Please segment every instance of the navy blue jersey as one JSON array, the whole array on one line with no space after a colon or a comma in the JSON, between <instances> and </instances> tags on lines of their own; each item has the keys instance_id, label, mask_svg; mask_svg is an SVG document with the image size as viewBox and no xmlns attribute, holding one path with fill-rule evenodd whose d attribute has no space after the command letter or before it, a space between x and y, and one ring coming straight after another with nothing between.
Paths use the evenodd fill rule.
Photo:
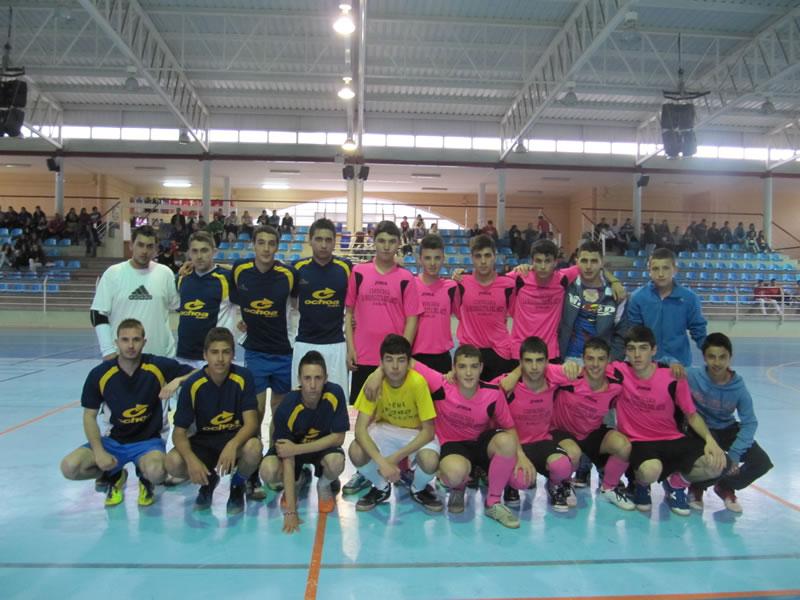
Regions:
<instances>
[{"instance_id":1,"label":"navy blue jersey","mask_svg":"<svg viewBox=\"0 0 800 600\"><path fill-rule=\"evenodd\" d=\"M116 359L106 361L91 370L85 382L80 403L84 408L98 410L105 404L104 415L107 421L107 427L102 433L121 443L131 443L160 437L165 428L168 430L167 409L168 400L162 401L159 397L160 388L173 379L190 373L193 368L168 358L142 353L141 363L131 377L120 368Z\"/></svg>"},{"instance_id":2,"label":"navy blue jersey","mask_svg":"<svg viewBox=\"0 0 800 600\"><path fill-rule=\"evenodd\" d=\"M185 277L180 277L177 284L180 300L177 356L194 360L203 360L203 350L205 338L209 330L217 326L220 321L220 313L230 307L230 271L216 266L212 271L202 276L194 272Z\"/></svg>"},{"instance_id":3,"label":"navy blue jersey","mask_svg":"<svg viewBox=\"0 0 800 600\"><path fill-rule=\"evenodd\" d=\"M252 375L248 369L232 364L228 375L221 386L217 386L203 368L185 381L182 386L173 420L174 426L189 429L194 425L197 434L220 434L232 438L244 424L243 413L248 410L257 410L256 394Z\"/></svg>"},{"instance_id":4,"label":"navy blue jersey","mask_svg":"<svg viewBox=\"0 0 800 600\"><path fill-rule=\"evenodd\" d=\"M273 419L275 426L273 440L287 439L299 444L311 442L332 433L341 433L349 430L349 421L344 393L341 386L328 381L324 386L321 398L317 408L313 410L304 406L302 402L302 395L300 390L294 390L288 393L277 409Z\"/></svg>"},{"instance_id":5,"label":"navy blue jersey","mask_svg":"<svg viewBox=\"0 0 800 600\"><path fill-rule=\"evenodd\" d=\"M253 260L238 261L234 264L231 291L231 301L241 306L242 317L247 327L247 336L243 345L246 349L264 353L282 355L291 354L292 350L288 337L287 315L288 309L287 303L295 286L296 274L293 268L276 261L268 271L262 273L257 269Z\"/></svg>"},{"instance_id":6,"label":"navy blue jersey","mask_svg":"<svg viewBox=\"0 0 800 600\"><path fill-rule=\"evenodd\" d=\"M298 277L295 293L298 299L298 307L300 314L297 341L306 343L321 344L339 343L344 341L343 320L347 285L352 267L351 263L346 259L335 257L324 267L309 257L293 263Z\"/></svg>"}]
</instances>

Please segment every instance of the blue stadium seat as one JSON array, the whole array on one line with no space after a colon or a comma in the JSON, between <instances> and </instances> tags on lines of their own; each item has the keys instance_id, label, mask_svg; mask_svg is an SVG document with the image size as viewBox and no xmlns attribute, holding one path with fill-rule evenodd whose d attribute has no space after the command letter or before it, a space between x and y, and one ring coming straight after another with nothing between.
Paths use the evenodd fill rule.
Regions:
<instances>
[{"instance_id":1,"label":"blue stadium seat","mask_svg":"<svg viewBox=\"0 0 800 600\"><path fill-rule=\"evenodd\" d=\"M686 251L682 251L678 253L678 257L681 258L690 258L690 253Z\"/></svg>"},{"instance_id":2,"label":"blue stadium seat","mask_svg":"<svg viewBox=\"0 0 800 600\"><path fill-rule=\"evenodd\" d=\"M713 280L716 281L723 281L727 279L726 274L724 273L718 272L714 272L713 275Z\"/></svg>"},{"instance_id":3,"label":"blue stadium seat","mask_svg":"<svg viewBox=\"0 0 800 600\"><path fill-rule=\"evenodd\" d=\"M787 273L781 277L781 281L786 282L794 282L796 278L800 280L800 277L796 275Z\"/></svg>"},{"instance_id":4,"label":"blue stadium seat","mask_svg":"<svg viewBox=\"0 0 800 600\"><path fill-rule=\"evenodd\" d=\"M16 293L21 293L25 291L25 285L21 283L14 283L8 285L8 291Z\"/></svg>"},{"instance_id":5,"label":"blue stadium seat","mask_svg":"<svg viewBox=\"0 0 800 600\"><path fill-rule=\"evenodd\" d=\"M779 261L783 259L782 255L779 253L773 253L769 255L770 260L777 261Z\"/></svg>"},{"instance_id":6,"label":"blue stadium seat","mask_svg":"<svg viewBox=\"0 0 800 600\"><path fill-rule=\"evenodd\" d=\"M255 253L252 251L247 251L242 254L242 258L247 259L254 259L255 257Z\"/></svg>"},{"instance_id":7,"label":"blue stadium seat","mask_svg":"<svg viewBox=\"0 0 800 600\"><path fill-rule=\"evenodd\" d=\"M239 233L239 234L237 238L239 241L243 241L247 242L251 241L251 238L249 234L245 232Z\"/></svg>"},{"instance_id":8,"label":"blue stadium seat","mask_svg":"<svg viewBox=\"0 0 800 600\"><path fill-rule=\"evenodd\" d=\"M67 262L66 267L68 269L79 269L81 268L81 264L79 260L71 260Z\"/></svg>"},{"instance_id":9,"label":"blue stadium seat","mask_svg":"<svg viewBox=\"0 0 800 600\"><path fill-rule=\"evenodd\" d=\"M646 261L638 259L637 259L633 261L633 267L641 269L646 267Z\"/></svg>"},{"instance_id":10,"label":"blue stadium seat","mask_svg":"<svg viewBox=\"0 0 800 600\"><path fill-rule=\"evenodd\" d=\"M757 268L762 271L767 271L771 269L771 265L770 265L766 263L759 263Z\"/></svg>"},{"instance_id":11,"label":"blue stadium seat","mask_svg":"<svg viewBox=\"0 0 800 600\"><path fill-rule=\"evenodd\" d=\"M57 284L53 284L47 283L46 288L47 293L59 293L60 291L60 286Z\"/></svg>"},{"instance_id":12,"label":"blue stadium seat","mask_svg":"<svg viewBox=\"0 0 800 600\"><path fill-rule=\"evenodd\" d=\"M43 289L43 288L42 284L38 283L32 283L28 284L25 284L25 290L26 292L37 293L42 293Z\"/></svg>"},{"instance_id":13,"label":"blue stadium seat","mask_svg":"<svg viewBox=\"0 0 800 600\"><path fill-rule=\"evenodd\" d=\"M403 258L403 263L406 264L415 264L416 260L414 256L412 255L405 255Z\"/></svg>"},{"instance_id":14,"label":"blue stadium seat","mask_svg":"<svg viewBox=\"0 0 800 600\"><path fill-rule=\"evenodd\" d=\"M449 255L453 255L458 254L458 248L455 246L446 246L445 249L445 253Z\"/></svg>"},{"instance_id":15,"label":"blue stadium seat","mask_svg":"<svg viewBox=\"0 0 800 600\"><path fill-rule=\"evenodd\" d=\"M302 234L308 234L309 232L309 226L297 226L296 228L296 232Z\"/></svg>"},{"instance_id":16,"label":"blue stadium seat","mask_svg":"<svg viewBox=\"0 0 800 600\"><path fill-rule=\"evenodd\" d=\"M622 271L613 271L612 275L613 274L617 279L622 279L625 277L625 273Z\"/></svg>"},{"instance_id":17,"label":"blue stadium seat","mask_svg":"<svg viewBox=\"0 0 800 600\"><path fill-rule=\"evenodd\" d=\"M638 256L635 250L630 250L630 249L625 251L625 257L630 257L630 258Z\"/></svg>"},{"instance_id":18,"label":"blue stadium seat","mask_svg":"<svg viewBox=\"0 0 800 600\"><path fill-rule=\"evenodd\" d=\"M646 258L648 256L646 250L640 250L637 252L637 256L640 257Z\"/></svg>"},{"instance_id":19,"label":"blue stadium seat","mask_svg":"<svg viewBox=\"0 0 800 600\"><path fill-rule=\"evenodd\" d=\"M711 303L722 303L722 297L717 295L710 295L707 300Z\"/></svg>"},{"instance_id":20,"label":"blue stadium seat","mask_svg":"<svg viewBox=\"0 0 800 600\"><path fill-rule=\"evenodd\" d=\"M738 273L732 271L728 271L727 274L727 279L730 281L739 281L740 277Z\"/></svg>"},{"instance_id":21,"label":"blue stadium seat","mask_svg":"<svg viewBox=\"0 0 800 600\"><path fill-rule=\"evenodd\" d=\"M346 236L342 236L340 240L340 248L343 249L348 249L350 245L350 237L351 236L347 235Z\"/></svg>"},{"instance_id":22,"label":"blue stadium seat","mask_svg":"<svg viewBox=\"0 0 800 600\"><path fill-rule=\"evenodd\" d=\"M225 260L225 253L221 251L217 251L214 255L214 260L218 261Z\"/></svg>"},{"instance_id":23,"label":"blue stadium seat","mask_svg":"<svg viewBox=\"0 0 800 600\"><path fill-rule=\"evenodd\" d=\"M8 284L4 283L0 283L0 292L7 292L8 290Z\"/></svg>"},{"instance_id":24,"label":"blue stadium seat","mask_svg":"<svg viewBox=\"0 0 800 600\"><path fill-rule=\"evenodd\" d=\"M633 271L628 271L626 275L626 278L630 280L633 279L638 279L639 277L639 272Z\"/></svg>"},{"instance_id":25,"label":"blue stadium seat","mask_svg":"<svg viewBox=\"0 0 800 600\"><path fill-rule=\"evenodd\" d=\"M512 267L517 267L520 263L519 259L515 257L512 257L508 259L507 264Z\"/></svg>"},{"instance_id":26,"label":"blue stadium seat","mask_svg":"<svg viewBox=\"0 0 800 600\"><path fill-rule=\"evenodd\" d=\"M455 256L449 256L447 260L447 264L452 265L457 265L461 262L459 258Z\"/></svg>"},{"instance_id":27,"label":"blue stadium seat","mask_svg":"<svg viewBox=\"0 0 800 600\"><path fill-rule=\"evenodd\" d=\"M503 246L505 247L500 247L498 250L498 254L501 255L505 256L509 256L513 254L512 250L508 247Z\"/></svg>"},{"instance_id":28,"label":"blue stadium seat","mask_svg":"<svg viewBox=\"0 0 800 600\"><path fill-rule=\"evenodd\" d=\"M718 248L717 244L713 243L708 243L705 245L705 249L708 250L718 250Z\"/></svg>"},{"instance_id":29,"label":"blue stadium seat","mask_svg":"<svg viewBox=\"0 0 800 600\"><path fill-rule=\"evenodd\" d=\"M726 304L733 304L733 305L737 304L737 297L734 295L725 295L723 301Z\"/></svg>"},{"instance_id":30,"label":"blue stadium seat","mask_svg":"<svg viewBox=\"0 0 800 600\"><path fill-rule=\"evenodd\" d=\"M282 243L279 243L278 248L279 251L285 252L289 250L289 246L288 243L284 242L280 242Z\"/></svg>"},{"instance_id":31,"label":"blue stadium seat","mask_svg":"<svg viewBox=\"0 0 800 600\"><path fill-rule=\"evenodd\" d=\"M9 237L10 233L8 228L4 227L3 227L1 228L0 229L0 237Z\"/></svg>"},{"instance_id":32,"label":"blue stadium seat","mask_svg":"<svg viewBox=\"0 0 800 600\"><path fill-rule=\"evenodd\" d=\"M235 242L230 246L233 250L237 250L240 251L245 249L247 245L243 242Z\"/></svg>"},{"instance_id":33,"label":"blue stadium seat","mask_svg":"<svg viewBox=\"0 0 800 600\"><path fill-rule=\"evenodd\" d=\"M696 273L692 271L688 271L683 273L683 279L684 279L688 281L696 281L698 278Z\"/></svg>"},{"instance_id":34,"label":"blue stadium seat","mask_svg":"<svg viewBox=\"0 0 800 600\"><path fill-rule=\"evenodd\" d=\"M784 272L785 271L793 271L796 269L789 263L785 263L782 268Z\"/></svg>"},{"instance_id":35,"label":"blue stadium seat","mask_svg":"<svg viewBox=\"0 0 800 600\"><path fill-rule=\"evenodd\" d=\"M754 279L753 278L750 274L746 272L743 272L739 274L739 280L742 281L751 281Z\"/></svg>"},{"instance_id":36,"label":"blue stadium seat","mask_svg":"<svg viewBox=\"0 0 800 600\"><path fill-rule=\"evenodd\" d=\"M290 250L299 252L303 250L303 244L301 243L294 243L290 245Z\"/></svg>"},{"instance_id":37,"label":"blue stadium seat","mask_svg":"<svg viewBox=\"0 0 800 600\"><path fill-rule=\"evenodd\" d=\"M44 239L43 245L46 247L52 247L57 246L57 240L54 238L49 238L45 240Z\"/></svg>"},{"instance_id":38,"label":"blue stadium seat","mask_svg":"<svg viewBox=\"0 0 800 600\"><path fill-rule=\"evenodd\" d=\"M700 252L691 252L691 253L690 257L693 259L698 259L703 258L703 257Z\"/></svg>"},{"instance_id":39,"label":"blue stadium seat","mask_svg":"<svg viewBox=\"0 0 800 600\"><path fill-rule=\"evenodd\" d=\"M297 253L292 253L294 254L289 255L288 259L290 262L294 262L301 259L301 255Z\"/></svg>"},{"instance_id":40,"label":"blue stadium seat","mask_svg":"<svg viewBox=\"0 0 800 600\"><path fill-rule=\"evenodd\" d=\"M15 238L19 237L23 235L23 230L20 228L12 228L10 232L10 237Z\"/></svg>"},{"instance_id":41,"label":"blue stadium seat","mask_svg":"<svg viewBox=\"0 0 800 600\"><path fill-rule=\"evenodd\" d=\"M699 275L699 280L703 281L707 281L711 280L711 275L707 272L700 272Z\"/></svg>"},{"instance_id":42,"label":"blue stadium seat","mask_svg":"<svg viewBox=\"0 0 800 600\"><path fill-rule=\"evenodd\" d=\"M471 254L469 246L465 245L464 245L460 247L460 253L463 255L468 256Z\"/></svg>"},{"instance_id":43,"label":"blue stadium seat","mask_svg":"<svg viewBox=\"0 0 800 600\"><path fill-rule=\"evenodd\" d=\"M21 273L17 271L10 271L5 274L5 278L11 280L18 280L22 278Z\"/></svg>"},{"instance_id":44,"label":"blue stadium seat","mask_svg":"<svg viewBox=\"0 0 800 600\"><path fill-rule=\"evenodd\" d=\"M58 245L61 247L67 247L71 246L71 240L69 239L61 239L63 240L59 240Z\"/></svg>"},{"instance_id":45,"label":"blue stadium seat","mask_svg":"<svg viewBox=\"0 0 800 600\"><path fill-rule=\"evenodd\" d=\"M222 241L218 246L219 251L220 250L227 250L231 247L230 243L226 241Z\"/></svg>"},{"instance_id":46,"label":"blue stadium seat","mask_svg":"<svg viewBox=\"0 0 800 600\"><path fill-rule=\"evenodd\" d=\"M496 256L496 265L501 266L505 265L506 261L506 256L501 254Z\"/></svg>"},{"instance_id":47,"label":"blue stadium seat","mask_svg":"<svg viewBox=\"0 0 800 600\"><path fill-rule=\"evenodd\" d=\"M440 276L443 277L450 277L451 273L449 268L444 266L443 266L440 271Z\"/></svg>"},{"instance_id":48,"label":"blue stadium seat","mask_svg":"<svg viewBox=\"0 0 800 600\"><path fill-rule=\"evenodd\" d=\"M232 261L239 260L240 260L241 256L239 252L233 251L229 251L227 254L227 259Z\"/></svg>"},{"instance_id":49,"label":"blue stadium seat","mask_svg":"<svg viewBox=\"0 0 800 600\"><path fill-rule=\"evenodd\" d=\"M34 280L38 278L38 276L36 272L28 271L22 274L23 279L30 280Z\"/></svg>"},{"instance_id":50,"label":"blue stadium seat","mask_svg":"<svg viewBox=\"0 0 800 600\"><path fill-rule=\"evenodd\" d=\"M418 269L417 265L413 264L415 265L409 265L406 267L413 275L417 275L418 273Z\"/></svg>"},{"instance_id":51,"label":"blue stadium seat","mask_svg":"<svg viewBox=\"0 0 800 600\"><path fill-rule=\"evenodd\" d=\"M45 248L44 250L45 256L50 257L56 257L60 256L60 250L57 248Z\"/></svg>"}]
</instances>

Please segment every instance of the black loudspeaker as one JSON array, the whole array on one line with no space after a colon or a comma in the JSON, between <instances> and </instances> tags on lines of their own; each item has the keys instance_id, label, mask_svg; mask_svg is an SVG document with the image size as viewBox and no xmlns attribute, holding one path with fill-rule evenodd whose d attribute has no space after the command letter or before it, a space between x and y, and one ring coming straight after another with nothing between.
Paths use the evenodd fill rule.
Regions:
<instances>
[{"instance_id":1,"label":"black loudspeaker","mask_svg":"<svg viewBox=\"0 0 800 600\"><path fill-rule=\"evenodd\" d=\"M0 110L0 136L19 137L24 121L24 111L18 108L11 108Z\"/></svg>"},{"instance_id":2,"label":"black loudspeaker","mask_svg":"<svg viewBox=\"0 0 800 600\"><path fill-rule=\"evenodd\" d=\"M344 180L351 180L355 178L355 170L353 165L348 165L342 168L342 176Z\"/></svg>"},{"instance_id":3,"label":"black loudspeaker","mask_svg":"<svg viewBox=\"0 0 800 600\"><path fill-rule=\"evenodd\" d=\"M27 82L19 80L12 80L0 82L0 108L25 108L27 101Z\"/></svg>"},{"instance_id":4,"label":"black loudspeaker","mask_svg":"<svg viewBox=\"0 0 800 600\"><path fill-rule=\"evenodd\" d=\"M59 161L55 158L51 157L46 160L47 165L49 172L61 172L61 167Z\"/></svg>"},{"instance_id":5,"label":"black loudspeaker","mask_svg":"<svg viewBox=\"0 0 800 600\"><path fill-rule=\"evenodd\" d=\"M636 183L637 187L645 187L649 184L650 176L648 175L641 175L638 179Z\"/></svg>"},{"instance_id":6,"label":"black loudspeaker","mask_svg":"<svg viewBox=\"0 0 800 600\"><path fill-rule=\"evenodd\" d=\"M662 140L665 154L670 158L675 158L681 156L687 157L695 154L697 147L694 131L695 115L695 109L693 104L664 103L662 107L661 116Z\"/></svg>"},{"instance_id":7,"label":"black loudspeaker","mask_svg":"<svg viewBox=\"0 0 800 600\"><path fill-rule=\"evenodd\" d=\"M366 181L368 178L370 170L370 166L362 165L359 170L358 177L361 180Z\"/></svg>"}]
</instances>

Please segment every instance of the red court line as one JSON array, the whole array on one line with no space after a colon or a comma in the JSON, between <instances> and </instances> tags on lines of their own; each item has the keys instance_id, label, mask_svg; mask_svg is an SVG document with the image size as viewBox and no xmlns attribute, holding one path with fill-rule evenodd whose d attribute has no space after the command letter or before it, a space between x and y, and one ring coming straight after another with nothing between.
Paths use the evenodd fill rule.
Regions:
<instances>
[{"instance_id":1,"label":"red court line","mask_svg":"<svg viewBox=\"0 0 800 600\"><path fill-rule=\"evenodd\" d=\"M0 432L0 436L7 434L39 421L54 414L76 406L80 403L78 401L71 402L46 412L36 417L30 419L6 429Z\"/></svg>"},{"instance_id":2,"label":"red court line","mask_svg":"<svg viewBox=\"0 0 800 600\"><path fill-rule=\"evenodd\" d=\"M481 600L713 600L725 598L751 598L784 597L793 597L800 596L800 589L790 589L788 590L746 591L731 592L671 594L624 595L602 596L536 597L522 598L487 598Z\"/></svg>"},{"instance_id":3,"label":"red court line","mask_svg":"<svg viewBox=\"0 0 800 600\"><path fill-rule=\"evenodd\" d=\"M307 600L316 600L319 576L320 572L323 546L324 546L325 530L327 518L327 513L319 513L316 530L313 548L310 562L304 599Z\"/></svg>"},{"instance_id":4,"label":"red court line","mask_svg":"<svg viewBox=\"0 0 800 600\"><path fill-rule=\"evenodd\" d=\"M760 486L751 483L750 487L791 509L800 512L800 505L795 504L782 498Z\"/></svg>"}]
</instances>

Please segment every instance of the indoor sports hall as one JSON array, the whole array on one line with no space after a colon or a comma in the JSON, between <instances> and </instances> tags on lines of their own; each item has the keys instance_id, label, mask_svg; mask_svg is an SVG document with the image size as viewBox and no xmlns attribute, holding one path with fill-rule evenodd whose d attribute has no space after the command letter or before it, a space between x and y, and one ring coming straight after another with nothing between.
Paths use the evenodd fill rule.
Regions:
<instances>
[{"instance_id":1,"label":"indoor sports hall","mask_svg":"<svg viewBox=\"0 0 800 600\"><path fill-rule=\"evenodd\" d=\"M800 5L794 0L343 0L0 0L0 35L6 34L0 77L0 446L0 597L12 599L169 598L179 594L196 598L510 600L554 598L653 599L800 598L800 458L795 432L800 423L800 120ZM467 487L464 513L432 513L410 499L410 488L395 483L389 500L367 512L355 509L361 494L336 494L334 512L320 514L315 484L299 493L299 531L285 534L280 491L246 503L242 513L227 514L227 476L208 510L196 510L197 484L156 485L153 505L138 506L136 477L130 464L122 503L106 507L92 480L70 482L59 469L63 457L85 442L81 401L86 375L103 360L89 311L103 272L133 256L132 232L150 225L156 238L155 261L176 271L188 258L189 233L206 230L215 238L214 262L225 267L254 259L258 224L272 224L281 231L274 258L289 265L311 255L310 226L322 217L336 224L335 254L356 264L374 259L377 223L391 220L404 230L396 260L401 268L423 277L418 248L422 235L438 234L444 244L443 279L473 271L470 240L482 232L495 238L498 275L531 264L531 244L550 239L559 249L558 264L567 269L586 240L600 244L604 271L621 282L629 296L651 283L652 252L669 247L676 257L675 282L699 296L708 331L725 333L733 343L732 367L747 385L759 423L755 435L774 467L738 494L739 513L709 488L702 508L684 517L669 509L661 485L652 485L652 509L623 511L600 498L596 469L587 488L576 488L577 506L561 513L550 505L544 477L521 495L518 529L508 529L485 515L486 486ZM705 357L692 341L691 366L702 367ZM434 492L447 504L448 490L438 482ZM356 472L347 460L342 485ZM261 438L269 437L269 410ZM180 314L170 316L174 336Z\"/></svg>"}]
</instances>

